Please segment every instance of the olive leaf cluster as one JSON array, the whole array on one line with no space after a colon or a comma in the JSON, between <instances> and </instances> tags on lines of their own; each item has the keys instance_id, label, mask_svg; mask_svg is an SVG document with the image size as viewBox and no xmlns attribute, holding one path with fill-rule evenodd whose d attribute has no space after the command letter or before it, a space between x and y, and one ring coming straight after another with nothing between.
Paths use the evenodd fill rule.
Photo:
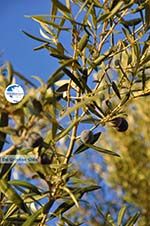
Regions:
<instances>
[{"instance_id":1,"label":"olive leaf cluster","mask_svg":"<svg viewBox=\"0 0 150 226\"><path fill-rule=\"evenodd\" d=\"M39 51L44 48L49 54L51 60L55 59L60 66L44 81L37 77L33 77L41 84L37 86L23 75L16 71L10 63L6 63L0 68L1 98L0 108L1 118L0 130L1 136L0 141L1 157L5 157L11 154L37 158L34 164L30 162L20 167L16 162L1 164L0 182L1 200L1 225L46 225L53 220L60 219L64 225L79 225L83 222L73 222L63 214L74 206L78 208L84 194L96 190L100 189L100 185L80 179L77 184L73 181L80 178L80 174L73 165L73 160L79 154L89 149L113 156L119 156L116 152L104 148L95 144L101 136L101 127L112 127L118 132L125 132L128 128L127 112L124 107L129 100L150 94L150 90L148 86L150 60L148 28L149 29L148 11L150 7L148 1L106 1L102 4L99 0L75 1L66 0L65 2L51 0L51 15L34 15L29 17L39 24L39 38L27 31L22 31L29 37L40 43L33 51ZM7 102L4 96L5 88L16 80L17 77L22 82L26 91L26 95L20 103L13 105ZM134 225L139 215L135 214L125 225ZM83 123L87 124L90 129L83 131ZM15 175L20 173L19 179L10 179ZM110 219L107 225L113 225ZM119 223L124 217L120 217ZM23 175L24 180L20 180ZM61 225L58 221L56 225Z\"/></svg>"}]
</instances>

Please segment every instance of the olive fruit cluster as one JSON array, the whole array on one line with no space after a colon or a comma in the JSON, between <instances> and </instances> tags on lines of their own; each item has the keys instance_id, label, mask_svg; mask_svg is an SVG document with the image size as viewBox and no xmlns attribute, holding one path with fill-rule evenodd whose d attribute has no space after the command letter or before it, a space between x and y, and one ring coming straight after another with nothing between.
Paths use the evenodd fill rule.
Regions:
<instances>
[{"instance_id":1,"label":"olive fruit cluster","mask_svg":"<svg viewBox=\"0 0 150 226\"><path fill-rule=\"evenodd\" d=\"M114 127L115 127L118 132L125 132L128 128L128 123L126 119L122 117L118 117L114 119L110 122L112 122Z\"/></svg>"},{"instance_id":2,"label":"olive fruit cluster","mask_svg":"<svg viewBox=\"0 0 150 226\"><path fill-rule=\"evenodd\" d=\"M84 143L92 143L94 138L93 132L89 130L83 130L80 136L81 141Z\"/></svg>"}]
</instances>

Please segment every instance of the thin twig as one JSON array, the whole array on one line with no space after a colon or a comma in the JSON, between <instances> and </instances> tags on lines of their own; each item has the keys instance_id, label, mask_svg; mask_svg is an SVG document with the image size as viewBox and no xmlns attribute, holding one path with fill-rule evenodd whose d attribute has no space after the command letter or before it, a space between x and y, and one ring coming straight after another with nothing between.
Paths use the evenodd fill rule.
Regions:
<instances>
[{"instance_id":1,"label":"thin twig","mask_svg":"<svg viewBox=\"0 0 150 226\"><path fill-rule=\"evenodd\" d=\"M127 13L128 9L126 10L125 10L121 16L118 20L118 21L113 24L107 33L104 37L99 44L98 48L98 52L100 52L102 48L104 43L105 43L106 40L109 36L114 30L114 29L117 25L123 16Z\"/></svg>"}]
</instances>

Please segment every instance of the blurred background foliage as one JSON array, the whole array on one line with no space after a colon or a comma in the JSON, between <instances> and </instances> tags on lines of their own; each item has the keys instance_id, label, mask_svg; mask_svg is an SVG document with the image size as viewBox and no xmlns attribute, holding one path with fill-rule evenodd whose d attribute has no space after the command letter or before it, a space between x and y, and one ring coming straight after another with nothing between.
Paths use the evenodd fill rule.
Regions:
<instances>
[{"instance_id":1,"label":"blurred background foliage","mask_svg":"<svg viewBox=\"0 0 150 226\"><path fill-rule=\"evenodd\" d=\"M110 129L109 128L108 135L104 135L101 141L104 145L108 145L112 148L116 150L120 154L121 158L114 158L113 160L108 156L104 156L107 164L107 169L108 171L104 177L119 194L121 194L122 200L133 204L139 208L141 212L141 219L138 224L142 226L149 225L150 219L149 211L150 209L150 180L149 182L150 174L150 113L149 109L150 99L148 98L142 98L135 101L130 102L127 107L128 107L128 117L129 127L128 131L124 134L116 134L116 130Z\"/></svg>"},{"instance_id":2,"label":"blurred background foliage","mask_svg":"<svg viewBox=\"0 0 150 226\"><path fill-rule=\"evenodd\" d=\"M100 181L101 184L103 180L109 185L108 193L110 193L110 197L109 201L103 187L100 194L93 193L94 198L93 199L97 201L99 207L99 211L104 210L100 217L96 207L94 207L94 203L89 203L92 205L82 205L81 217L82 219L82 215L90 215L91 208L95 209L94 212L93 217L89 220L88 225L93 225L97 226L101 221L101 225L107 225L105 221L102 220L102 215L106 216L110 211L114 217L115 214L121 205L125 205L126 206L133 211L133 207L140 211L140 218L137 225L142 226L149 225L150 219L149 211L150 207L150 184L149 180L150 176L150 115L149 109L150 99L149 97L143 97L139 99L131 101L127 104L126 109L128 115L127 118L129 125L128 131L124 133L118 133L115 129L108 127L106 131L102 135L100 141L98 141L98 144L111 150L113 150L121 156L119 158L113 157L109 155L103 155L104 160L103 165L96 161L99 157L100 159L99 154L95 155L94 153L93 158L90 153L83 156L83 158L87 158L90 162L89 168L93 170L93 179L96 178L96 181ZM130 215L130 213L126 211L126 216ZM112 188L117 194L112 192Z\"/></svg>"},{"instance_id":3,"label":"blurred background foliage","mask_svg":"<svg viewBox=\"0 0 150 226\"><path fill-rule=\"evenodd\" d=\"M134 226L141 215L139 225L149 224L148 210L149 206L149 150L148 136L149 132L149 102L148 95L150 94L149 83L150 54L149 47L150 38L149 33L149 14L150 6L149 1L109 1L101 2L97 0L91 1L58 1L51 0L51 15L34 15L28 17L39 24L39 37L27 31L23 31L24 34L40 43L33 51L47 50L51 58L55 58L59 65L54 72L48 76L45 83L41 77L32 76L39 82L38 86L20 73L8 61L0 66L0 95L1 99L0 106L0 157L4 158L10 155L19 155L36 158L36 163L17 164L15 160L10 163L1 163L0 180L0 204L1 208L0 215L1 225L5 226L56 225L85 225ZM5 90L8 85L17 82L24 87L26 95L20 103L13 105L7 101L4 95ZM114 189L111 193L106 184L107 180Z\"/></svg>"}]
</instances>

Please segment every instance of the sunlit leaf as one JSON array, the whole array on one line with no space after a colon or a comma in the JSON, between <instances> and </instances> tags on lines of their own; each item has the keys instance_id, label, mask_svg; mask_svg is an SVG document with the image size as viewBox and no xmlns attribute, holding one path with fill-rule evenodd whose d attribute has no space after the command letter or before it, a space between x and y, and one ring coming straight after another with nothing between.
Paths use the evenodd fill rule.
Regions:
<instances>
[{"instance_id":1,"label":"sunlit leaf","mask_svg":"<svg viewBox=\"0 0 150 226\"><path fill-rule=\"evenodd\" d=\"M69 107L67 108L66 113L65 111L62 117L63 118L67 116L76 110L80 109L78 108L83 108L87 106L91 103L93 103L93 101L98 99L99 94L98 94L94 96L84 97L83 97L81 101L74 105L75 106Z\"/></svg>"},{"instance_id":2,"label":"sunlit leaf","mask_svg":"<svg viewBox=\"0 0 150 226\"><path fill-rule=\"evenodd\" d=\"M8 183L5 179L0 179L0 191L10 200L14 203L20 208L25 211L25 212L30 213L29 209L28 208L21 198L16 192Z\"/></svg>"},{"instance_id":3,"label":"sunlit leaf","mask_svg":"<svg viewBox=\"0 0 150 226\"><path fill-rule=\"evenodd\" d=\"M109 11L109 15L104 19L107 20L113 16L118 12L119 12L119 11L123 4L123 1L118 1L116 5L115 4L114 8L112 8L110 12Z\"/></svg>"},{"instance_id":4,"label":"sunlit leaf","mask_svg":"<svg viewBox=\"0 0 150 226\"><path fill-rule=\"evenodd\" d=\"M53 4L60 10L62 11L60 12L70 13L70 9L68 8L58 0L52 0Z\"/></svg>"},{"instance_id":5,"label":"sunlit leaf","mask_svg":"<svg viewBox=\"0 0 150 226\"><path fill-rule=\"evenodd\" d=\"M36 194L40 194L40 193L37 187L36 186L25 181L17 180L12 180L7 183L9 184L17 187L18 186L26 188L33 192L38 193Z\"/></svg>"},{"instance_id":6,"label":"sunlit leaf","mask_svg":"<svg viewBox=\"0 0 150 226\"><path fill-rule=\"evenodd\" d=\"M43 16L32 16L32 19L40 23L44 23L51 26L60 30L66 30L66 31L70 29L68 28L62 27L55 23L49 20L48 20Z\"/></svg>"},{"instance_id":7,"label":"sunlit leaf","mask_svg":"<svg viewBox=\"0 0 150 226\"><path fill-rule=\"evenodd\" d=\"M107 219L108 223L110 223L111 226L116 226L114 222L114 220L110 214L109 212L106 216L106 221Z\"/></svg>"},{"instance_id":8,"label":"sunlit leaf","mask_svg":"<svg viewBox=\"0 0 150 226\"><path fill-rule=\"evenodd\" d=\"M94 145L88 144L86 144L86 146L92 149L102 153L111 155L115 156L120 157L120 155L112 151L99 147Z\"/></svg>"},{"instance_id":9,"label":"sunlit leaf","mask_svg":"<svg viewBox=\"0 0 150 226\"><path fill-rule=\"evenodd\" d=\"M125 206L123 206L120 210L118 214L118 217L117 222L118 226L121 226L123 221L123 217L124 217L127 207Z\"/></svg>"},{"instance_id":10,"label":"sunlit leaf","mask_svg":"<svg viewBox=\"0 0 150 226\"><path fill-rule=\"evenodd\" d=\"M84 34L82 38L80 40L78 44L78 48L80 52L81 50L81 53L87 44L89 36L88 34Z\"/></svg>"},{"instance_id":11,"label":"sunlit leaf","mask_svg":"<svg viewBox=\"0 0 150 226\"><path fill-rule=\"evenodd\" d=\"M34 225L34 223L37 219L39 216L40 215L41 215L43 211L43 207L40 208L40 209L28 217L26 221L21 225L24 226L30 226Z\"/></svg>"}]
</instances>

